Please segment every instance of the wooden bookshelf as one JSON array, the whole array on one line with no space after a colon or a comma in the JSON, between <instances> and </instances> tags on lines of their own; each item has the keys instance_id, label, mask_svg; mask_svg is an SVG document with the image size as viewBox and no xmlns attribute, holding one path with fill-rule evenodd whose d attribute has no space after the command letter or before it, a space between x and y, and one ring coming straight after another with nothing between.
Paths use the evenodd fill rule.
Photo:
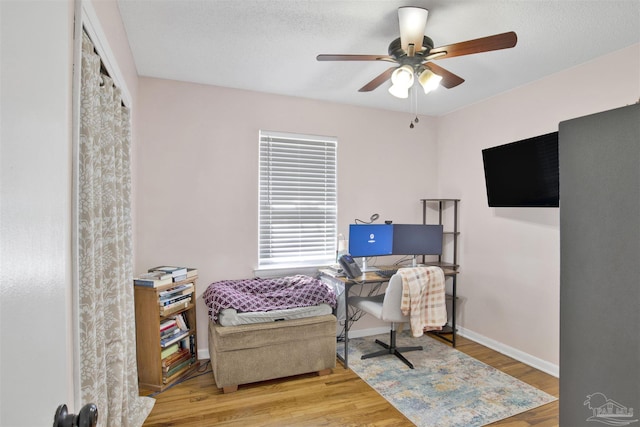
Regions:
<instances>
[{"instance_id":1,"label":"wooden bookshelf","mask_svg":"<svg viewBox=\"0 0 640 427\"><path fill-rule=\"evenodd\" d=\"M195 290L197 275L184 280L160 286L156 288L134 285L137 357L139 387L156 391L162 391L197 368L197 337L195 299ZM167 377L163 370L163 364L160 326L162 321L172 318L182 314L188 326L187 335L178 341L181 348L188 348L191 355L191 362ZM190 300L186 300L182 303L165 311L161 310L160 302L161 292L189 283L193 284L191 291Z\"/></svg>"}]
</instances>

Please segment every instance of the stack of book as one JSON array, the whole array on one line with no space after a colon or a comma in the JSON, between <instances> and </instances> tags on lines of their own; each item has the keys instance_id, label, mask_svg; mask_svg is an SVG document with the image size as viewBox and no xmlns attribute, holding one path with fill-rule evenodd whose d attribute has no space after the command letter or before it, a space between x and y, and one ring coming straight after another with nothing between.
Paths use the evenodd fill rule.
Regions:
<instances>
[{"instance_id":1,"label":"stack of book","mask_svg":"<svg viewBox=\"0 0 640 427\"><path fill-rule=\"evenodd\" d=\"M197 276L199 271L195 268L166 266L160 266L149 269L148 272L141 274L134 278L134 285L156 288L165 285L186 280Z\"/></svg>"},{"instance_id":2,"label":"stack of book","mask_svg":"<svg viewBox=\"0 0 640 427\"><path fill-rule=\"evenodd\" d=\"M179 327L175 319L170 319L161 323L160 328L160 339L161 347L165 349L187 337L189 333L189 330L184 330Z\"/></svg>"},{"instance_id":3,"label":"stack of book","mask_svg":"<svg viewBox=\"0 0 640 427\"><path fill-rule=\"evenodd\" d=\"M167 290L159 292L159 298L158 303L160 307L160 315L165 316L179 309L188 307L191 301L194 290L194 286L193 283L184 283Z\"/></svg>"},{"instance_id":4,"label":"stack of book","mask_svg":"<svg viewBox=\"0 0 640 427\"><path fill-rule=\"evenodd\" d=\"M149 273L157 273L170 274L173 282L177 282L185 280L192 277L197 276L198 272L195 268L182 267L170 266L158 266L148 270Z\"/></svg>"},{"instance_id":5,"label":"stack of book","mask_svg":"<svg viewBox=\"0 0 640 427\"><path fill-rule=\"evenodd\" d=\"M184 339L169 346L162 351L162 379L165 384L171 381L178 376L187 368L195 362L195 354L192 352L190 342L192 341L190 337L183 338Z\"/></svg>"},{"instance_id":6,"label":"stack of book","mask_svg":"<svg viewBox=\"0 0 640 427\"><path fill-rule=\"evenodd\" d=\"M195 361L194 337L189 335L190 331L187 319L184 313L180 313L165 319L160 324L160 332L162 352L161 351L162 365L162 377L165 384L171 381L181 373L186 368L192 365Z\"/></svg>"},{"instance_id":7,"label":"stack of book","mask_svg":"<svg viewBox=\"0 0 640 427\"><path fill-rule=\"evenodd\" d=\"M134 278L134 285L138 286L142 286L156 288L165 285L173 283L172 275L167 273L159 272L152 272L144 273Z\"/></svg>"}]
</instances>

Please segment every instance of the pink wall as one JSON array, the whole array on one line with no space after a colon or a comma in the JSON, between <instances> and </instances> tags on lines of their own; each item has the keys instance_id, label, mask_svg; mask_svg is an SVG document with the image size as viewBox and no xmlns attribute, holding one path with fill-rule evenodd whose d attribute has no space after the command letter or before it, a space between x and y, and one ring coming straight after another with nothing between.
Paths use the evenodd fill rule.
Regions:
<instances>
[{"instance_id":1,"label":"pink wall","mask_svg":"<svg viewBox=\"0 0 640 427\"><path fill-rule=\"evenodd\" d=\"M216 87L147 78L140 78L136 127L139 131L138 153L134 189L137 211L137 270L164 263L184 264L200 268L199 296L214 279L250 277L257 263L257 137L260 129L338 136L339 144L339 231L345 233L353 218L365 218L375 212L396 222L418 222L421 211L418 200L425 197L461 198L461 274L459 278L460 309L458 321L466 335L542 369L557 375L559 354L559 230L558 209L493 209L487 207L480 149L556 130L559 121L636 102L640 93L638 46L634 46L439 118L423 118L416 129L408 129L408 115L355 107ZM206 309L199 300L198 313L200 350L206 345ZM608 84L594 84L595 78L604 75ZM376 324L369 322L354 326L358 330Z\"/></svg>"},{"instance_id":2,"label":"pink wall","mask_svg":"<svg viewBox=\"0 0 640 427\"><path fill-rule=\"evenodd\" d=\"M531 358L531 363L556 372L559 361L559 208L489 208L487 204L481 153L482 149L558 130L558 122L634 103L640 99L640 45L636 45L549 77L440 118L438 122L438 144L439 188L441 193L461 198L461 257L462 272L460 276L461 314L459 321L467 334L507 352Z\"/></svg>"},{"instance_id":3,"label":"pink wall","mask_svg":"<svg viewBox=\"0 0 640 427\"><path fill-rule=\"evenodd\" d=\"M196 295L201 296L208 284L216 280L252 277L257 266L258 135L259 129L336 136L338 142L339 231L345 234L355 218L367 218L373 213L396 222L418 222L421 218L420 198L436 196L436 164L435 119L423 117L414 129L409 129L409 115L384 111L232 89L141 77L136 122L139 135L134 191L137 208L136 227L136 271L160 264L179 264L197 267L201 273ZM206 349L206 308L198 299L199 350Z\"/></svg>"},{"instance_id":4,"label":"pink wall","mask_svg":"<svg viewBox=\"0 0 640 427\"><path fill-rule=\"evenodd\" d=\"M339 138L339 231L346 233L348 223L376 212L396 222L416 222L421 218L418 199L426 197L461 197L460 311L459 322L468 336L557 374L559 339L559 240L558 209L495 209L487 207L480 151L484 148L556 130L560 121L637 102L640 97L640 45L636 45L439 118L423 118L417 128L408 130L409 115L215 87L143 78L138 80L115 0L92 2L133 100L135 245L136 271L161 263L187 264L201 268L200 294L211 280L251 276L257 263L257 135L259 129L333 135ZM206 325L205 308L199 305L199 325ZM202 327L199 338L202 348L207 342Z\"/></svg>"}]
</instances>

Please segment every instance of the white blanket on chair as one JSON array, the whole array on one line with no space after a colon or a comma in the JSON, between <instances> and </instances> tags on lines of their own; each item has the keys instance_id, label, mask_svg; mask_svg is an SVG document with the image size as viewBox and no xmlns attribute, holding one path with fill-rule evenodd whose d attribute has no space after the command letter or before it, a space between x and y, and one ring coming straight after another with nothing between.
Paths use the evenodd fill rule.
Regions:
<instances>
[{"instance_id":1,"label":"white blanket on chair","mask_svg":"<svg viewBox=\"0 0 640 427\"><path fill-rule=\"evenodd\" d=\"M434 330L441 330L447 319L445 297L445 280L443 270L438 267L414 267L412 268L402 268L397 271L402 277L403 290L401 308L404 315L409 315L412 335L416 337L422 336L425 331Z\"/></svg>"}]
</instances>

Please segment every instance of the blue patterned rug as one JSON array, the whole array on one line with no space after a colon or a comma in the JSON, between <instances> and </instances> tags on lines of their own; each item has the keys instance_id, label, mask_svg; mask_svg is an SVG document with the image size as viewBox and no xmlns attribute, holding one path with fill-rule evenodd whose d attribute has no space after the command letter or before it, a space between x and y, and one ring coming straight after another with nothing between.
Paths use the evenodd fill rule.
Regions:
<instances>
[{"instance_id":1,"label":"blue patterned rug","mask_svg":"<svg viewBox=\"0 0 640 427\"><path fill-rule=\"evenodd\" d=\"M416 366L412 371L401 360L391 355L361 360L361 355L377 351L383 348L373 342L376 338L388 343L388 334L353 339L349 340L349 367L418 427L465 427L482 426L534 408L556 400L556 398L430 337L412 338L407 330L397 336L397 346L423 346L423 351L408 352L404 356Z\"/></svg>"}]
</instances>

